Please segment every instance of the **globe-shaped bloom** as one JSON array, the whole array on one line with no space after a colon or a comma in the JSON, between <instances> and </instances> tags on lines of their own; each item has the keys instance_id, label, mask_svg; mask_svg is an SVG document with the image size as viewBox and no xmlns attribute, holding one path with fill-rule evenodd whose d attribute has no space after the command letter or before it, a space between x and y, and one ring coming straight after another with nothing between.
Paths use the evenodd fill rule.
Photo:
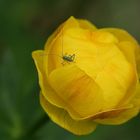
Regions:
<instances>
[{"instance_id":1,"label":"globe-shaped bloom","mask_svg":"<svg viewBox=\"0 0 140 140\"><path fill-rule=\"evenodd\" d=\"M34 60L37 68L39 78L39 82L41 90L40 95L40 101L42 106L49 116L55 123L75 134L80 135L88 134L94 130L98 124L110 124L115 125L123 123L127 121L138 114L140 109L140 85L139 81L140 75L140 49L136 40L124 30L115 28L109 28L97 29L96 27L86 20L81 20L71 17L61 25L58 28L48 39L44 49L35 51L32 54Z\"/></svg>"}]
</instances>

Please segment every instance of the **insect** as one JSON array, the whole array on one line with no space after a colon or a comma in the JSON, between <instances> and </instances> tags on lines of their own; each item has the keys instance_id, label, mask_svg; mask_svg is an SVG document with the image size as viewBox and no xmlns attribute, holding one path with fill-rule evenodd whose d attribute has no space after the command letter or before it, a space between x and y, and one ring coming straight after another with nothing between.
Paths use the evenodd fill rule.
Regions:
<instances>
[{"instance_id":1,"label":"insect","mask_svg":"<svg viewBox=\"0 0 140 140\"><path fill-rule=\"evenodd\" d=\"M74 62L75 58L75 54L70 55L66 54L64 55L62 55L62 59L63 59L62 65L66 64L65 63L65 62L69 63Z\"/></svg>"},{"instance_id":2,"label":"insect","mask_svg":"<svg viewBox=\"0 0 140 140\"><path fill-rule=\"evenodd\" d=\"M63 66L67 64L69 64L75 62L75 56L77 55L73 54L69 54L65 53L65 55L61 54L63 55L53 54L44 54L45 56L48 55L53 55L58 57L61 58L62 62L61 63Z\"/></svg>"},{"instance_id":3,"label":"insect","mask_svg":"<svg viewBox=\"0 0 140 140\"><path fill-rule=\"evenodd\" d=\"M75 63L76 54L75 56L75 54L71 54L65 53L64 55L62 50L62 54L48 53L50 54L43 54L46 56L47 55L56 56L60 58L62 60L61 63L63 66L67 64Z\"/></svg>"}]
</instances>

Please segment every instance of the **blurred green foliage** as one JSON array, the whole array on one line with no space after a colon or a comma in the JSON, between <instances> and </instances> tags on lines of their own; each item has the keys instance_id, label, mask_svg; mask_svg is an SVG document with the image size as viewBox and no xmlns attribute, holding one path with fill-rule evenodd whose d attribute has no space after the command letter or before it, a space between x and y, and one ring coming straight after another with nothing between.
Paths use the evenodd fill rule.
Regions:
<instances>
[{"instance_id":1,"label":"blurred green foliage","mask_svg":"<svg viewBox=\"0 0 140 140\"><path fill-rule=\"evenodd\" d=\"M0 104L0 140L16 140L20 139L25 140L55 140L59 139L72 140L111 140L112 138L115 140L140 140L140 115L123 125L117 126L99 126L95 132L87 136L75 136L49 121L49 119L40 106L38 94L39 90L37 74L31 55L32 50L43 49L43 46L47 38L56 27L70 16L72 15L78 18L84 18L89 20L99 27L115 27L124 28L140 41L140 15L139 17L140 9L140 0L58 0L8 0L0 0Z\"/></svg>"}]
</instances>

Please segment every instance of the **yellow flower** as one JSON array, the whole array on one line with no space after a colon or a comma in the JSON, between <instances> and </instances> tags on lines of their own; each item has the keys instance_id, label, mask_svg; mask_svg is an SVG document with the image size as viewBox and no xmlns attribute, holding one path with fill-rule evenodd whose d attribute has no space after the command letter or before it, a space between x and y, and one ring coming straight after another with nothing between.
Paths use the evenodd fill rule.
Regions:
<instances>
[{"instance_id":1,"label":"yellow flower","mask_svg":"<svg viewBox=\"0 0 140 140\"><path fill-rule=\"evenodd\" d=\"M140 85L139 81L140 75L140 49L136 40L124 30L115 28L109 28L97 29L96 27L86 20L81 20L71 17L66 21L49 37L44 50L38 50L33 52L32 55L37 68L41 90L40 95L40 101L42 106L49 116L55 123L75 134L80 135L88 134L94 130L98 124L108 124L115 125L123 123L127 121L138 114L140 109Z\"/></svg>"}]
</instances>

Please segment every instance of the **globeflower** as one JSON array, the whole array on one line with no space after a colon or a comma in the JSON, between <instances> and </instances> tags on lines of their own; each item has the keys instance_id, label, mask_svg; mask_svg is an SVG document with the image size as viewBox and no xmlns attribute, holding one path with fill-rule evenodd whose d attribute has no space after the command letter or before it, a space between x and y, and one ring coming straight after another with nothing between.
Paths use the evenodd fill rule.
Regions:
<instances>
[{"instance_id":1,"label":"globeflower","mask_svg":"<svg viewBox=\"0 0 140 140\"><path fill-rule=\"evenodd\" d=\"M38 73L40 89L40 102L43 108L53 122L73 133L77 135L83 135L88 134L96 129L97 125L103 124L108 125L116 125L124 123L137 115L140 110L140 84L139 80L140 76L140 50L138 42L128 33L124 30L115 28L105 28L99 29L97 28L87 20L79 19L71 17L60 25L52 35L48 39L43 50L35 50L32 54Z\"/></svg>"}]
</instances>

